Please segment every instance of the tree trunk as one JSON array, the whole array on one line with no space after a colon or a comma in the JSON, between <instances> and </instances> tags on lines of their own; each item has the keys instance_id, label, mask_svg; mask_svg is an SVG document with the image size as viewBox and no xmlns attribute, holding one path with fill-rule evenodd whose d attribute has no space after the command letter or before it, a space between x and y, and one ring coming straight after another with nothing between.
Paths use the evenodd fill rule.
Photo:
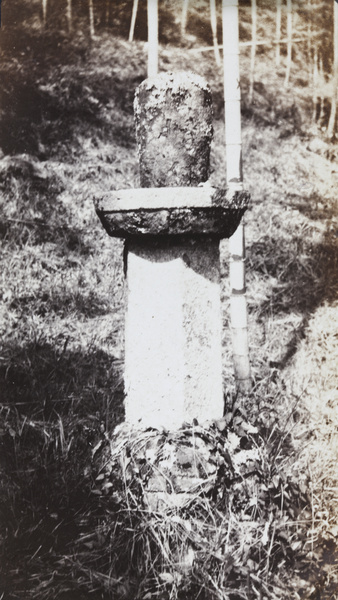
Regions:
<instances>
[{"instance_id":1,"label":"tree trunk","mask_svg":"<svg viewBox=\"0 0 338 600\"><path fill-rule=\"evenodd\" d=\"M313 73L312 77L313 95L313 108L312 119L313 123L316 123L317 119L317 111L318 89L318 81L319 77L318 68L318 45L319 44L315 43L313 58Z\"/></svg>"},{"instance_id":2,"label":"tree trunk","mask_svg":"<svg viewBox=\"0 0 338 600\"><path fill-rule=\"evenodd\" d=\"M334 135L336 131L336 115L337 111L338 91L338 4L337 0L333 0L334 22L333 46L334 52L333 66L332 87L333 85L332 94L331 109L327 132L328 137L331 139Z\"/></svg>"},{"instance_id":3,"label":"tree trunk","mask_svg":"<svg viewBox=\"0 0 338 600\"><path fill-rule=\"evenodd\" d=\"M158 0L147 0L147 10L148 32L148 77L152 77L156 75L158 71Z\"/></svg>"},{"instance_id":4,"label":"tree trunk","mask_svg":"<svg viewBox=\"0 0 338 600\"><path fill-rule=\"evenodd\" d=\"M42 0L42 14L43 26L47 25L46 24L47 18L47 0Z\"/></svg>"},{"instance_id":5,"label":"tree trunk","mask_svg":"<svg viewBox=\"0 0 338 600\"><path fill-rule=\"evenodd\" d=\"M95 35L94 17L94 13L93 0L89 0L89 21L90 33L90 37L93 39Z\"/></svg>"},{"instance_id":6,"label":"tree trunk","mask_svg":"<svg viewBox=\"0 0 338 600\"><path fill-rule=\"evenodd\" d=\"M109 25L110 13L110 0L106 0L105 5L105 24L108 25Z\"/></svg>"},{"instance_id":7,"label":"tree trunk","mask_svg":"<svg viewBox=\"0 0 338 600\"><path fill-rule=\"evenodd\" d=\"M287 54L286 71L284 85L286 87L288 87L289 83L291 69L292 59L292 30L293 26L292 15L292 0L287 0Z\"/></svg>"},{"instance_id":8,"label":"tree trunk","mask_svg":"<svg viewBox=\"0 0 338 600\"><path fill-rule=\"evenodd\" d=\"M132 42L134 37L135 26L137 14L138 6L138 0L134 0L133 2L132 15L129 33L129 39L128 37L129 42Z\"/></svg>"},{"instance_id":9,"label":"tree trunk","mask_svg":"<svg viewBox=\"0 0 338 600\"><path fill-rule=\"evenodd\" d=\"M318 121L319 126L321 126L323 122L324 118L324 93L325 77L323 65L323 60L322 56L320 56L319 61L319 84L318 88L319 92L320 108L319 112Z\"/></svg>"},{"instance_id":10,"label":"tree trunk","mask_svg":"<svg viewBox=\"0 0 338 600\"><path fill-rule=\"evenodd\" d=\"M239 33L238 0L222 0L223 51L224 63L225 129L226 133L227 185L236 189L243 189L241 131L239 57ZM230 262L230 286L231 290L230 311L233 351L234 370L238 390L244 394L251 390L251 380L248 341L247 307L245 291L245 257L244 226L242 222L234 234L229 240Z\"/></svg>"},{"instance_id":11,"label":"tree trunk","mask_svg":"<svg viewBox=\"0 0 338 600\"><path fill-rule=\"evenodd\" d=\"M311 70L312 48L312 0L307 0L307 16L308 20L307 27L307 52L308 66L310 74L311 76Z\"/></svg>"},{"instance_id":12,"label":"tree trunk","mask_svg":"<svg viewBox=\"0 0 338 600\"><path fill-rule=\"evenodd\" d=\"M189 0L183 0L182 8L181 21L181 36L182 38L185 36L186 32L187 16L188 14Z\"/></svg>"},{"instance_id":13,"label":"tree trunk","mask_svg":"<svg viewBox=\"0 0 338 600\"><path fill-rule=\"evenodd\" d=\"M280 47L281 31L282 9L282 0L276 0L276 67L280 67Z\"/></svg>"},{"instance_id":14,"label":"tree trunk","mask_svg":"<svg viewBox=\"0 0 338 600\"><path fill-rule=\"evenodd\" d=\"M69 33L71 33L72 29L72 0L67 0L67 13L66 11L67 16L68 28Z\"/></svg>"},{"instance_id":15,"label":"tree trunk","mask_svg":"<svg viewBox=\"0 0 338 600\"><path fill-rule=\"evenodd\" d=\"M253 99L254 85L254 79L255 59L256 53L257 31L257 4L256 0L251 0L251 5L252 27L252 34L251 38L252 38L251 52L250 75L249 101L251 104Z\"/></svg>"},{"instance_id":16,"label":"tree trunk","mask_svg":"<svg viewBox=\"0 0 338 600\"><path fill-rule=\"evenodd\" d=\"M210 0L210 14L211 26L213 38L213 43L215 58L217 66L221 66L221 60L220 53L218 45L217 32L217 21L216 4L216 0Z\"/></svg>"}]
</instances>

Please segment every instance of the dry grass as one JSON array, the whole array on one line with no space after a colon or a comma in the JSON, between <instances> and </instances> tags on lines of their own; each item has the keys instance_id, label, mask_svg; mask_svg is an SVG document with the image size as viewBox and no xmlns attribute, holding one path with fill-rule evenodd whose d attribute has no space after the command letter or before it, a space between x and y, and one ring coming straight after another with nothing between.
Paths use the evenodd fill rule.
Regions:
<instances>
[{"instance_id":1,"label":"dry grass","mask_svg":"<svg viewBox=\"0 0 338 600\"><path fill-rule=\"evenodd\" d=\"M133 91L146 72L143 42L132 45L103 32L90 47L83 36L63 41L63 49L55 60L56 36L48 31L44 38L29 31L31 48L23 59L8 51L2 64L4 97L17 98L17 102L4 102L0 123L4 153L0 158L1 225L0 488L0 599L104 599L245 599L336 600L338 579L337 564L337 199L336 148L311 131L311 92L301 82L306 76L300 55L290 91L282 90L283 71L271 74L269 52L258 58L254 106L247 103L248 54L242 53L244 176L253 201L246 218L249 316L254 392L247 398L236 397L228 336L227 242L222 243L224 337L225 423L189 426L179 432L133 432L113 429L123 421L123 287L122 244L107 238L93 212L92 197L100 189L138 186L137 161L132 118ZM206 463L216 467L187 502L155 510L144 502L148 476L153 472L166 474L160 451L169 439L188 448L193 431L196 439L209 439ZM206 76L212 86L215 108L215 132L211 178L214 185L224 185L225 173L222 84L212 56L162 46L161 65L164 69L191 68Z\"/></svg>"}]
</instances>

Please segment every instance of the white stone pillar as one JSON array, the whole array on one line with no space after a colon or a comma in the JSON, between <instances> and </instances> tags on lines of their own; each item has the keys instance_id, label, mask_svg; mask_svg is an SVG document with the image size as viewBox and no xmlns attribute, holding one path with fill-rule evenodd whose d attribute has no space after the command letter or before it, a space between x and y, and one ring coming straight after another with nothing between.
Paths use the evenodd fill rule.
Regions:
<instances>
[{"instance_id":1,"label":"white stone pillar","mask_svg":"<svg viewBox=\"0 0 338 600\"><path fill-rule=\"evenodd\" d=\"M139 423L144 426L164 426L170 429L178 428L185 421L191 422L196 419L200 422L223 416L221 318L219 260L219 241L208 238L201 240L188 240L174 243L154 245L137 241L129 243L127 270L127 300L125 357L126 420L132 423Z\"/></svg>"},{"instance_id":2,"label":"white stone pillar","mask_svg":"<svg viewBox=\"0 0 338 600\"><path fill-rule=\"evenodd\" d=\"M163 74L145 81L138 87L134 106L140 158L141 189L110 192L96 199L96 210L109 235L126 238L127 305L125 341L125 400L126 422L143 427L179 428L185 422L202 422L223 417L222 360L222 335L219 241L222 237L229 237L236 229L248 203L248 194L242 191L231 194L226 190L217 190L203 184L207 180L212 132L212 111L210 90L203 79L190 73Z\"/></svg>"}]
</instances>

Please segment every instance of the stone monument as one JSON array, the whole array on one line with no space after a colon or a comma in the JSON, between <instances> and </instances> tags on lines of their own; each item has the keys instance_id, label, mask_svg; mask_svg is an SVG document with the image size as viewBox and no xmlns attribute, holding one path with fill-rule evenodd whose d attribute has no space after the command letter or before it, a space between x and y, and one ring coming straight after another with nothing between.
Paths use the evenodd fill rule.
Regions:
<instances>
[{"instance_id":1,"label":"stone monument","mask_svg":"<svg viewBox=\"0 0 338 600\"><path fill-rule=\"evenodd\" d=\"M139 154L141 188L107 192L94 200L96 211L108 235L125 238L126 250L127 304L125 334L125 420L134 426L177 429L185 422L202 422L223 417L222 352L221 337L222 333L219 240L233 235L248 204L249 196L245 191L212 188L207 182L212 134L212 106L210 88L200 76L190 73L164 73L143 82L136 91L134 107Z\"/></svg>"}]
</instances>

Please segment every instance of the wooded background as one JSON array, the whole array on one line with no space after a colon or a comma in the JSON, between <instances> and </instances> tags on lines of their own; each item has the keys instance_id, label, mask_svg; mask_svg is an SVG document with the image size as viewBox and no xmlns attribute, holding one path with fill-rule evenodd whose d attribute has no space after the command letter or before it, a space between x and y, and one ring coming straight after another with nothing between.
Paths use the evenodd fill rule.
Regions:
<instances>
[{"instance_id":1,"label":"wooded background","mask_svg":"<svg viewBox=\"0 0 338 600\"><path fill-rule=\"evenodd\" d=\"M253 102L255 75L255 67L260 55L269 48L274 47L275 60L271 62L271 72L284 64L285 72L284 86L288 87L290 79L297 77L297 56L302 55L306 60L307 80L303 83L312 87L314 104L313 111L313 121L325 126L328 135L331 139L336 131L336 114L338 75L338 9L336 0L239 0L240 11L251 12L251 23L240 18L240 44L250 52L250 76L249 101ZM10 0L4 0L2 10L2 50L17 45L18 39L14 32L22 34L43 29L50 34L55 33L71 36L88 36L95 44L95 35L106 30L130 40L148 40L147 15L147 0ZM158 33L161 44L171 43L196 52L214 52L216 66L221 64L220 53L222 38L221 10L223 3L219 0L158 0L159 20ZM273 28L271 20L267 28L265 12L275 13ZM203 16L209 11L210 27L206 27ZM157 0L150 0L149 6L156 4Z\"/></svg>"}]
</instances>

